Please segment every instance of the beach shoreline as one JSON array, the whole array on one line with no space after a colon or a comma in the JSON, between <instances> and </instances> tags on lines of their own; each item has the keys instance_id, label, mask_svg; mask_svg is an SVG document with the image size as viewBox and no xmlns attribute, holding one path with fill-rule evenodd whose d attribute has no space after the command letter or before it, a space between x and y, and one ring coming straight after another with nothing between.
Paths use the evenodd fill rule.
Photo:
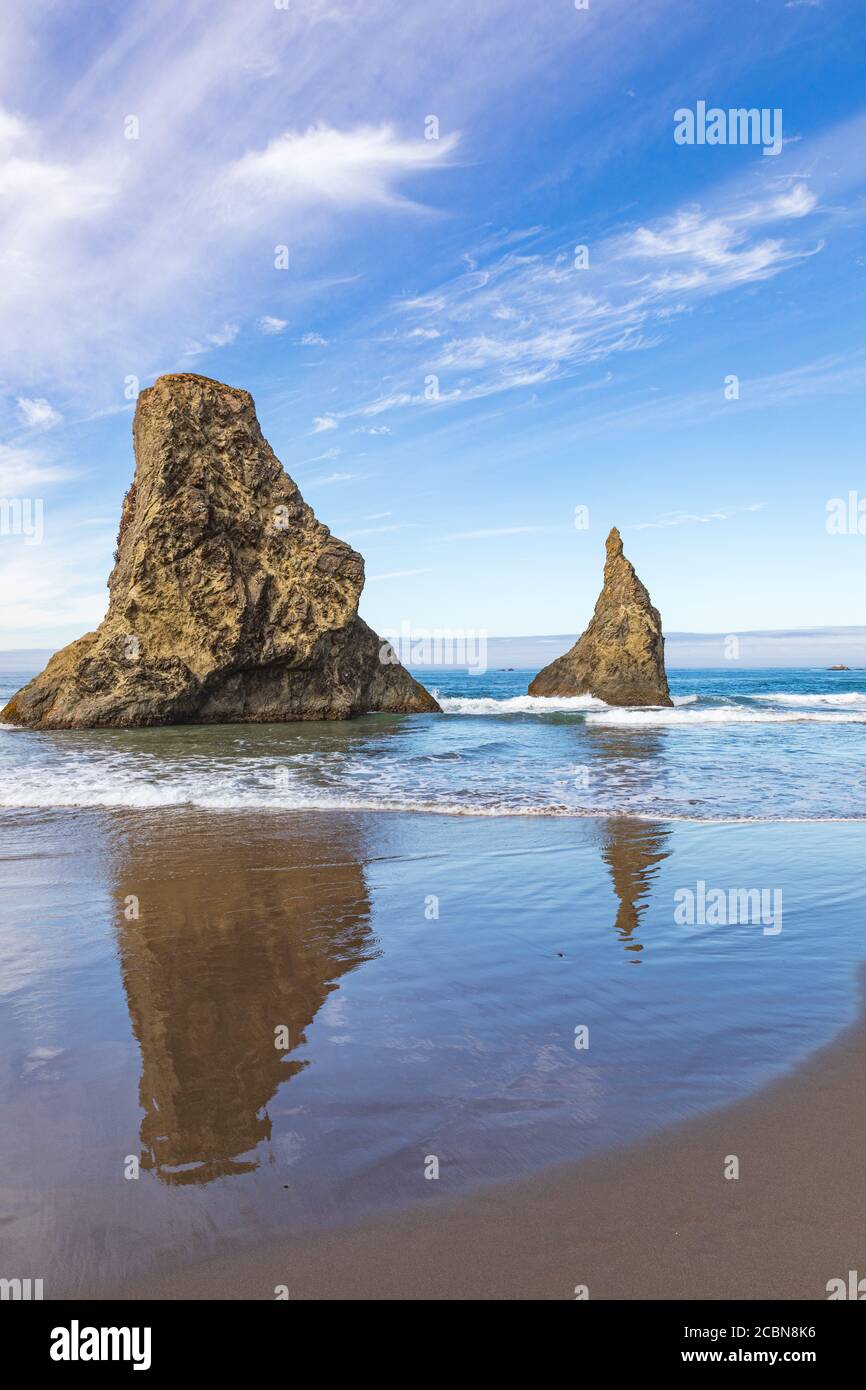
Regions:
<instances>
[{"instance_id":1,"label":"beach shoreline","mask_svg":"<svg viewBox=\"0 0 866 1390\"><path fill-rule=\"evenodd\" d=\"M570 1298L584 1284L593 1298L822 1298L827 1282L863 1265L853 1237L864 1184L856 1169L862 1130L857 1110L866 1028L857 1018L864 954L859 926L861 826L685 824L599 819L445 817L91 809L5 812L0 884L6 911L0 946L9 1007L0 1010L0 1160L5 1267L45 1282L46 1298L272 1298L278 1286L297 1298ZM674 917L677 894L699 882L774 886L785 898L781 932L754 922L684 928ZM425 1180L428 1156L442 1161L438 1181ZM740 1178L723 1177L731 1155L741 1162ZM586 1026L591 1044L579 1051L575 1036Z\"/></svg>"},{"instance_id":2,"label":"beach shoreline","mask_svg":"<svg viewBox=\"0 0 866 1390\"><path fill-rule=\"evenodd\" d=\"M623 1149L519 1181L499 1184L454 1201L439 1198L407 1212L347 1228L270 1241L159 1276L82 1292L81 1297L129 1300L273 1299L281 1285L294 1300L549 1300L578 1298L636 1300L827 1300L829 1282L866 1268L866 1240L862 1233L866 1180L861 1158L866 1141L866 1108L861 1093L866 1061L866 1005L856 1023L792 1072L754 1095ZM724 1177L733 1157L739 1160L740 1178ZM859 979L866 994L866 969Z\"/></svg>"}]
</instances>

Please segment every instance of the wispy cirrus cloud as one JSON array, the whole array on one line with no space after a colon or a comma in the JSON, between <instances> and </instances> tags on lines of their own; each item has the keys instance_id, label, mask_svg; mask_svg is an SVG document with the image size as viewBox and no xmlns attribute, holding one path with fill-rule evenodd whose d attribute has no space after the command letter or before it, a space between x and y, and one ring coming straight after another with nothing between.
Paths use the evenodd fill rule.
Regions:
<instances>
[{"instance_id":1,"label":"wispy cirrus cloud","mask_svg":"<svg viewBox=\"0 0 866 1390\"><path fill-rule=\"evenodd\" d=\"M432 573L432 569L428 568L420 568L416 569L410 569L388 572L380 574L367 576L366 583L372 583L407 578L425 574Z\"/></svg>"},{"instance_id":2,"label":"wispy cirrus cloud","mask_svg":"<svg viewBox=\"0 0 866 1390\"><path fill-rule=\"evenodd\" d=\"M570 252L519 254L510 252L407 305L407 311L436 326L446 340L430 361L431 368L445 373L494 374L489 384L504 389L557 375L571 368L651 345L671 315L683 312L696 297L769 278L814 252L815 245L756 235L757 228L801 220L816 208L816 197L802 184L762 198L737 199L723 212L690 207L630 231L612 234L590 251L588 268L578 268Z\"/></svg>"},{"instance_id":3,"label":"wispy cirrus cloud","mask_svg":"<svg viewBox=\"0 0 866 1390\"><path fill-rule=\"evenodd\" d=\"M481 540L552 531L560 528L538 525L516 525L512 526L484 528L451 533L442 538L446 540Z\"/></svg>"},{"instance_id":4,"label":"wispy cirrus cloud","mask_svg":"<svg viewBox=\"0 0 866 1390\"><path fill-rule=\"evenodd\" d=\"M508 392L533 390L624 354L649 350L671 335L675 321L702 300L762 282L791 269L823 247L819 236L806 237L802 227L818 209L818 197L804 180L773 176L757 194L752 186L730 189L711 206L689 205L632 228L614 230L589 249L583 263L573 247L525 248L493 237L466 259L472 268L395 304L393 315L411 326L394 335L404 343L402 372L388 371L391 389L330 416L333 420L381 416L404 408L465 403ZM394 359L393 338L385 335L384 356ZM530 234L537 243L540 229L533 227Z\"/></svg>"},{"instance_id":5,"label":"wispy cirrus cloud","mask_svg":"<svg viewBox=\"0 0 866 1390\"><path fill-rule=\"evenodd\" d=\"M285 13L270 5L238 7L228 0L191 1L182 18L165 0L157 0L145 10L119 7L108 15L96 46L80 31L46 48L41 16L17 22L18 58L0 115L0 374L25 396L50 379L100 409L131 372L143 378L156 368L230 345L225 329L241 310L258 312L261 332L277 334L286 315L267 310L275 243L288 238L294 251L326 247L334 224L361 211L418 215L422 182L452 159L460 137L455 128L432 141L387 119L358 120L371 77L353 58L361 6L354 0L337 7L322 0L304 0ZM332 94L328 119L286 118L286 110L310 111L318 105L324 84ZM30 100L30 92L51 82L52 102ZM310 274L296 301L315 294Z\"/></svg>"},{"instance_id":6,"label":"wispy cirrus cloud","mask_svg":"<svg viewBox=\"0 0 866 1390\"><path fill-rule=\"evenodd\" d=\"M0 589L5 595L3 606L3 630L8 634L3 645L30 645L33 630L57 631L58 626L71 625L79 631L94 627L104 615L108 599L104 581L93 576L89 563L94 547L93 528L84 528L80 517L46 503L44 511L44 538L39 545L28 545L19 537L4 537L0 546ZM109 545L115 534L115 523L104 528ZM0 490L4 482L0 467Z\"/></svg>"},{"instance_id":7,"label":"wispy cirrus cloud","mask_svg":"<svg viewBox=\"0 0 866 1390\"><path fill-rule=\"evenodd\" d=\"M660 529L685 525L702 524L718 521L728 521L739 515L757 512L763 509L766 504L761 502L729 507L725 507L702 513L674 512L667 513L652 521L628 524L623 529L635 530Z\"/></svg>"},{"instance_id":8,"label":"wispy cirrus cloud","mask_svg":"<svg viewBox=\"0 0 866 1390\"><path fill-rule=\"evenodd\" d=\"M76 476L76 468L56 462L34 448L0 444L0 496L10 497L27 495L32 496L50 487L68 482Z\"/></svg>"},{"instance_id":9,"label":"wispy cirrus cloud","mask_svg":"<svg viewBox=\"0 0 866 1390\"><path fill-rule=\"evenodd\" d=\"M731 416L732 412L742 413L800 405L820 399L861 397L866 389L866 352L837 355L806 361L801 366L740 380L740 397L735 401L726 400L721 381L714 390L680 390L635 400L629 396L615 404L584 412L581 419L581 434L586 439L612 437L636 430L670 430ZM548 437L553 448L561 439L558 429L553 429Z\"/></svg>"},{"instance_id":10,"label":"wispy cirrus cloud","mask_svg":"<svg viewBox=\"0 0 866 1390\"><path fill-rule=\"evenodd\" d=\"M239 332L239 324L225 323L221 327L205 334L202 341L193 340L187 343L181 355L183 360L197 357L216 348L221 348L229 346L236 340Z\"/></svg>"},{"instance_id":11,"label":"wispy cirrus cloud","mask_svg":"<svg viewBox=\"0 0 866 1390\"><path fill-rule=\"evenodd\" d=\"M60 404L75 395L77 413L109 408L130 373L142 379L181 361L185 349L200 357L219 349L221 325L235 322L277 335L277 322L300 326L326 289L364 279L352 249L359 218L369 239L373 217L418 217L420 209L449 206L445 170L487 157L468 138L475 117L523 82L579 47L585 81L614 86L639 45L641 25L622 24L628 0L608 0L603 17L528 11L521 0L498 0L496 7L466 7L464 0L441 0L434 8L392 0L293 0L290 6L195 0L179 8L168 0L152 0L146 7L114 5L84 23L76 7L59 7L49 23L38 5L3 14L0 52L4 105L0 112L0 372L10 391L29 396L46 395L48 382L61 383ZM274 247L291 242L292 307L274 294ZM434 93L443 125L431 139L419 96ZM653 0L656 7L674 10L674 0Z\"/></svg>"},{"instance_id":12,"label":"wispy cirrus cloud","mask_svg":"<svg viewBox=\"0 0 866 1390\"><path fill-rule=\"evenodd\" d=\"M654 224L639 227L609 246L610 256L642 270L636 284L652 295L718 293L726 289L767 279L821 249L821 243L808 247L776 237L756 235L757 229L802 218L815 210L818 200L805 183L798 183L786 190L736 204L722 211L707 212L697 206L682 209Z\"/></svg>"},{"instance_id":13,"label":"wispy cirrus cloud","mask_svg":"<svg viewBox=\"0 0 866 1390\"><path fill-rule=\"evenodd\" d=\"M364 474L356 474L345 472L335 472L325 477L319 478L308 481L304 484L304 490L308 491L312 489L351 481L361 481L370 475Z\"/></svg>"},{"instance_id":14,"label":"wispy cirrus cloud","mask_svg":"<svg viewBox=\"0 0 866 1390\"><path fill-rule=\"evenodd\" d=\"M320 462L329 461L333 461L341 455L342 451L339 447L333 447L320 454L301 460L293 466L297 468Z\"/></svg>"},{"instance_id":15,"label":"wispy cirrus cloud","mask_svg":"<svg viewBox=\"0 0 866 1390\"><path fill-rule=\"evenodd\" d=\"M357 538L409 530L419 529L421 524L409 522L401 522L380 526L349 529L344 532L345 537Z\"/></svg>"}]
</instances>

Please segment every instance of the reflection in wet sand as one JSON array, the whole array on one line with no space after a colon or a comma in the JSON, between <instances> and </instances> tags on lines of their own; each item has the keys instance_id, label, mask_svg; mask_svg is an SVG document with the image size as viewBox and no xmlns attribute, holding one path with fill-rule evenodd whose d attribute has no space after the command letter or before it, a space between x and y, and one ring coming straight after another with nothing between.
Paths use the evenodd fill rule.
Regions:
<instances>
[{"instance_id":1,"label":"reflection in wet sand","mask_svg":"<svg viewBox=\"0 0 866 1390\"><path fill-rule=\"evenodd\" d=\"M0 813L0 1241L7 1274L46 1279L46 1298L103 1295L243 1247L366 1221L416 1203L444 1203L480 1187L621 1147L756 1089L831 1038L853 1003L849 986L863 957L862 888L855 869L866 852L863 826L670 826L625 820L228 813L185 810ZM796 929L784 933L785 968L754 932L720 932L700 943L674 923L672 889L702 877L714 883L780 883ZM274 1278L228 1290L229 1296L273 1298ZM582 1054L572 1047L579 1022L602 1044ZM151 1170L129 1182L127 1156L142 1153ZM440 1184L424 1180L429 1154L444 1157ZM274 1049L274 1028L289 1028L289 1050ZM431 893L440 899L438 920L424 915ZM139 899L139 919L123 916L132 895Z\"/></svg>"},{"instance_id":2,"label":"reflection in wet sand","mask_svg":"<svg viewBox=\"0 0 866 1390\"><path fill-rule=\"evenodd\" d=\"M369 924L370 904L361 864L345 834L338 847L309 831L300 836L274 832L270 843L235 841L229 854L204 819L191 827L179 847L167 823L156 823L125 841L115 880L120 963L133 1030L141 1051L141 1165L169 1184L206 1183L217 1177L251 1171L259 1166L258 1146L270 1139L271 1125L267 1107L278 1087L309 1063L293 1055L305 1042L304 1033L340 977L376 952ZM138 919L126 920L138 899Z\"/></svg>"},{"instance_id":3,"label":"reflection in wet sand","mask_svg":"<svg viewBox=\"0 0 866 1390\"><path fill-rule=\"evenodd\" d=\"M663 823L634 820L625 815L600 821L601 855L609 870L614 890L619 900L615 926L618 938L631 955L631 963L639 963L643 947L634 935L649 904L649 896L658 866L669 854L670 831ZM636 794L644 793L653 779L660 787L664 786L664 734L652 729L622 729L593 726L593 748L609 769L619 769L619 775L633 787Z\"/></svg>"},{"instance_id":4,"label":"reflection in wet sand","mask_svg":"<svg viewBox=\"0 0 866 1390\"><path fill-rule=\"evenodd\" d=\"M632 963L639 963L643 945L633 936L649 903L649 896L658 866L671 853L668 844L670 831L661 825L622 818L611 818L603 824L601 854L610 871L614 890L620 902L614 928L626 951L634 953Z\"/></svg>"}]
</instances>

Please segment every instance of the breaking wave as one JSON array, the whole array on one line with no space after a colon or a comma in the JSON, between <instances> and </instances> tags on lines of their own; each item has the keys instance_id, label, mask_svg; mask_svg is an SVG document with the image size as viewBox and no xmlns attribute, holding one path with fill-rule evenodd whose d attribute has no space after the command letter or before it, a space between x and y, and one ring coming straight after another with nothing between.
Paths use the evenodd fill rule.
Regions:
<instances>
[{"instance_id":1,"label":"breaking wave","mask_svg":"<svg viewBox=\"0 0 866 1390\"><path fill-rule=\"evenodd\" d=\"M529 673L514 671L440 678L444 716L373 716L333 723L177 727L166 729L39 732L0 727L0 809L39 812L57 808L117 808L154 814L183 806L208 811L297 813L410 812L464 817L628 817L706 822L866 820L866 694L808 672L706 672L675 676L672 707L612 707L589 695L553 699L525 694Z\"/></svg>"},{"instance_id":2,"label":"breaking wave","mask_svg":"<svg viewBox=\"0 0 866 1390\"><path fill-rule=\"evenodd\" d=\"M605 702L588 695L569 697L534 697L527 695L498 699L490 697L445 697L436 695L443 712L447 714L490 715L529 713L583 712L590 709L607 709Z\"/></svg>"},{"instance_id":3,"label":"breaking wave","mask_svg":"<svg viewBox=\"0 0 866 1390\"><path fill-rule=\"evenodd\" d=\"M647 708L608 708L600 712L589 712L586 717L588 723L665 726L796 723L810 722L836 724L847 723L866 724L866 707L860 712L792 710L788 711L766 709L756 710L731 705L722 708L690 709L653 707Z\"/></svg>"},{"instance_id":4,"label":"breaking wave","mask_svg":"<svg viewBox=\"0 0 866 1390\"><path fill-rule=\"evenodd\" d=\"M673 707L613 707L590 695L567 697L534 697L526 695L498 699L493 697L437 697L444 714L495 716L517 714L537 714L570 713L581 716L590 724L644 725L661 727L682 725L813 722L826 723L866 723L866 696L858 692L831 694L792 694L773 692L718 700L691 694L673 697Z\"/></svg>"},{"instance_id":5,"label":"breaking wave","mask_svg":"<svg viewBox=\"0 0 866 1390\"><path fill-rule=\"evenodd\" d=\"M750 700L760 700L790 706L824 705L863 706L866 710L866 694L856 691L852 692L820 693L798 693L776 692L744 696Z\"/></svg>"}]
</instances>

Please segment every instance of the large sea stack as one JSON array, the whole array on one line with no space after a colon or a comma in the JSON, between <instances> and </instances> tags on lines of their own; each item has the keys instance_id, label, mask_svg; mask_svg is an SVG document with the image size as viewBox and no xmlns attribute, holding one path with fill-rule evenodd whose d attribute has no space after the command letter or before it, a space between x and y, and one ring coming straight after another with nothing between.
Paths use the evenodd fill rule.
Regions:
<instances>
[{"instance_id":1,"label":"large sea stack","mask_svg":"<svg viewBox=\"0 0 866 1390\"><path fill-rule=\"evenodd\" d=\"M135 478L123 502L108 611L100 626L54 655L44 670L8 702L0 720L41 728L341 719L368 711L407 712L437 711L437 701L393 659L382 660L383 642L357 615L364 576L363 558L318 521L262 435L251 394L196 374L166 374L139 395L134 420Z\"/></svg>"},{"instance_id":2,"label":"large sea stack","mask_svg":"<svg viewBox=\"0 0 866 1390\"><path fill-rule=\"evenodd\" d=\"M567 653L541 670L529 686L529 695L557 697L588 694L616 706L672 706L664 665L664 643L659 612L652 605L649 594L625 556L619 531L614 527L607 537L603 587L589 625L577 642Z\"/></svg>"}]
</instances>

